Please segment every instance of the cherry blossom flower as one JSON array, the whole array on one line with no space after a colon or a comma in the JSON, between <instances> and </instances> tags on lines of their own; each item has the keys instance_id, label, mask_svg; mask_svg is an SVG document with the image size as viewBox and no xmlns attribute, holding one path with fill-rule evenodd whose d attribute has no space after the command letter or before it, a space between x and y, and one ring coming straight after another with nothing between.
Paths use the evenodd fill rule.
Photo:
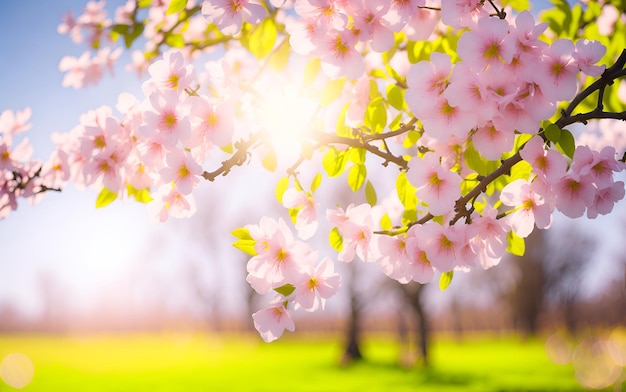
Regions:
<instances>
[{"instance_id":1,"label":"cherry blossom flower","mask_svg":"<svg viewBox=\"0 0 626 392\"><path fill-rule=\"evenodd\" d=\"M600 76L604 71L606 67L605 65L595 65L604 55L606 51L606 47L597 41L592 41L584 39L576 42L575 51L572 55L578 66L580 71L590 76Z\"/></svg>"},{"instance_id":2,"label":"cherry blossom flower","mask_svg":"<svg viewBox=\"0 0 626 392\"><path fill-rule=\"evenodd\" d=\"M356 255L363 261L375 261L377 253L375 241L372 241L374 223L373 222L371 205L365 203L357 206L349 205L345 212L340 207L336 210L327 210L326 215L327 220L332 224L336 226L343 239L342 249L338 256L338 260L344 262L351 262Z\"/></svg>"},{"instance_id":3,"label":"cherry blossom flower","mask_svg":"<svg viewBox=\"0 0 626 392\"><path fill-rule=\"evenodd\" d=\"M183 150L175 149L168 153L166 157L166 165L160 172L161 175L164 182L172 182L178 191L185 196L190 194L200 181L199 177L202 173L203 169L191 156L191 155Z\"/></svg>"},{"instance_id":4,"label":"cherry blossom flower","mask_svg":"<svg viewBox=\"0 0 626 392\"><path fill-rule=\"evenodd\" d=\"M293 332L295 329L295 325L288 311L283 303L278 303L270 307L257 311L252 316L255 328L257 330L264 341L269 343L281 337L285 329ZM282 297L278 297L279 301Z\"/></svg>"},{"instance_id":5,"label":"cherry blossom flower","mask_svg":"<svg viewBox=\"0 0 626 392\"><path fill-rule=\"evenodd\" d=\"M299 281L303 269L309 261L308 257L312 250L305 242L294 240L293 235L283 220L281 219L277 222L264 222L260 228L251 228L250 233L257 242L256 249L258 254L249 260L247 266L248 275L250 279L258 278L265 279L270 285L272 289L287 283L294 283ZM260 294L265 294L261 290Z\"/></svg>"},{"instance_id":6,"label":"cherry blossom flower","mask_svg":"<svg viewBox=\"0 0 626 392\"><path fill-rule=\"evenodd\" d=\"M434 23L424 23L426 19L431 21L433 13L429 13L428 10L424 10L420 8L426 4L425 0L391 0L389 10L383 17L389 22L393 31L397 32L401 30L409 23L416 29L421 28L417 22L418 20L422 22L422 27L427 31L429 28L432 33L432 29L430 26L434 27ZM422 39L427 39L430 33L424 37L424 33L419 34L414 30L412 30L410 35L412 39L418 40L418 37L423 37ZM427 12L432 16L425 16Z\"/></svg>"},{"instance_id":7,"label":"cherry blossom flower","mask_svg":"<svg viewBox=\"0 0 626 392\"><path fill-rule=\"evenodd\" d=\"M574 45L571 41L564 39L558 39L553 42L545 52L541 62L537 65L534 73L535 77L534 81L539 85L543 94L551 101L568 100L575 95L577 87L577 79L576 74L578 67L573 57L574 51Z\"/></svg>"},{"instance_id":8,"label":"cherry blossom flower","mask_svg":"<svg viewBox=\"0 0 626 392\"><path fill-rule=\"evenodd\" d=\"M498 69L504 64L510 63L514 55L516 48L516 43L512 36L508 35L509 25L507 21L497 18L483 18L478 21L476 28L462 35L458 43L458 54L470 67L476 71L480 71L489 66Z\"/></svg>"},{"instance_id":9,"label":"cherry blossom flower","mask_svg":"<svg viewBox=\"0 0 626 392\"><path fill-rule=\"evenodd\" d=\"M341 276L334 272L334 267L333 262L330 258L326 257L315 267L310 263L308 270L303 273L301 280L294 286L296 287L295 296L293 301L296 309L300 307L309 312L315 311L320 307L324 310L325 304L325 300L331 297L337 293L340 287L341 281Z\"/></svg>"},{"instance_id":10,"label":"cherry blossom flower","mask_svg":"<svg viewBox=\"0 0 626 392\"><path fill-rule=\"evenodd\" d=\"M3 111L0 115L0 135L7 144L11 144L12 136L27 131L33 126L27 122L30 120L32 112L30 107L27 107L22 110L15 111L8 109Z\"/></svg>"},{"instance_id":11,"label":"cherry blossom flower","mask_svg":"<svg viewBox=\"0 0 626 392\"><path fill-rule=\"evenodd\" d=\"M298 209L295 226L298 232L299 237L304 240L311 238L316 232L318 225L318 214L317 209L319 204L312 196L301 190L296 190L295 188L291 188L286 190L282 197L282 203L284 207L291 209Z\"/></svg>"},{"instance_id":12,"label":"cherry blossom flower","mask_svg":"<svg viewBox=\"0 0 626 392\"><path fill-rule=\"evenodd\" d=\"M623 181L617 181L613 183L601 188L596 189L594 200L592 204L587 209L587 217L590 219L594 219L600 214L605 215L611 212L616 202L623 199L625 195L625 185Z\"/></svg>"},{"instance_id":13,"label":"cherry blossom flower","mask_svg":"<svg viewBox=\"0 0 626 392\"><path fill-rule=\"evenodd\" d=\"M541 195L535 192L533 184L537 184L522 179L518 179L506 185L503 189L500 195L500 199L504 205L516 207L513 211L505 217L506 221L517 235L523 238L527 237L532 231L535 225L542 230L550 227L552 219L551 207Z\"/></svg>"},{"instance_id":14,"label":"cherry blossom flower","mask_svg":"<svg viewBox=\"0 0 626 392\"><path fill-rule=\"evenodd\" d=\"M567 162L561 153L551 149L546 151L542 139L539 137L534 137L528 141L520 152L521 157L533 167L533 171L543 176L544 180L550 183L554 183L564 176L567 169Z\"/></svg>"},{"instance_id":15,"label":"cherry blossom flower","mask_svg":"<svg viewBox=\"0 0 626 392\"><path fill-rule=\"evenodd\" d=\"M152 220L156 222L166 222L169 216L176 218L185 218L193 215L196 211L196 205L194 195L192 194L186 196L181 193L174 187L169 184L166 184L159 187L152 196L153 200L147 204L147 211Z\"/></svg>"},{"instance_id":16,"label":"cherry blossom flower","mask_svg":"<svg viewBox=\"0 0 626 392\"><path fill-rule=\"evenodd\" d=\"M394 41L394 36L391 24L384 17L387 13L390 7L390 2L386 0L362 0L362 3L354 3L351 8L354 21L354 28L358 33L360 41L370 41L370 46L373 51L381 53L387 51L393 47Z\"/></svg>"},{"instance_id":17,"label":"cherry blossom flower","mask_svg":"<svg viewBox=\"0 0 626 392\"><path fill-rule=\"evenodd\" d=\"M323 26L328 26L329 29L343 30L347 23L348 19L346 14L340 5L340 1L336 0L299 0L294 3L294 8L297 14L305 18L313 18L319 20Z\"/></svg>"},{"instance_id":18,"label":"cherry blossom flower","mask_svg":"<svg viewBox=\"0 0 626 392\"><path fill-rule=\"evenodd\" d=\"M442 272L448 272L455 268L459 262L458 255L464 245L464 237L458 229L454 226L444 226L437 223L429 222L423 225L419 233L422 240L422 248L426 254L428 260L434 268Z\"/></svg>"},{"instance_id":19,"label":"cherry blossom flower","mask_svg":"<svg viewBox=\"0 0 626 392\"><path fill-rule=\"evenodd\" d=\"M408 168L407 177L412 184L417 187L416 196L422 201L428 204L429 212L435 216L444 214L454 210L456 200L460 197L460 187L461 179L459 175L441 166L438 156L433 153L427 153L423 159L414 158L409 161Z\"/></svg>"},{"instance_id":20,"label":"cherry blossom flower","mask_svg":"<svg viewBox=\"0 0 626 392\"><path fill-rule=\"evenodd\" d=\"M330 30L324 38L320 46L322 51L322 68L327 75L332 78L338 78L345 75L348 79L357 79L362 76L365 70L365 66L362 55L355 49L356 37L349 31Z\"/></svg>"},{"instance_id":21,"label":"cherry blossom flower","mask_svg":"<svg viewBox=\"0 0 626 392\"><path fill-rule=\"evenodd\" d=\"M142 134L148 137L158 137L160 141L167 146L175 146L179 140L184 140L189 137L191 130L191 124L188 116L190 109L189 104L181 103L178 94L173 91L155 91L150 96L143 114L144 125L141 126L139 130Z\"/></svg>"},{"instance_id":22,"label":"cherry blossom flower","mask_svg":"<svg viewBox=\"0 0 626 392\"><path fill-rule=\"evenodd\" d=\"M209 23L215 23L223 34L228 35L234 35L239 32L243 21L253 24L257 24L266 15L266 11L262 4L259 0L204 0L202 7L202 15L206 18Z\"/></svg>"},{"instance_id":23,"label":"cherry blossom flower","mask_svg":"<svg viewBox=\"0 0 626 392\"><path fill-rule=\"evenodd\" d=\"M481 215L473 216L472 221L472 225L476 231L476 235L472 240L471 245L474 249L474 252L478 255L480 264L483 269L488 269L498 264L503 256L506 252L507 244L507 235L510 228L506 221L501 219L497 219L498 211L493 207L486 203Z\"/></svg>"},{"instance_id":24,"label":"cherry blossom flower","mask_svg":"<svg viewBox=\"0 0 626 392\"><path fill-rule=\"evenodd\" d=\"M584 214L586 207L591 206L595 198L595 187L590 183L581 179L579 175L574 172L570 172L554 185L553 189L555 193L555 204L557 209L565 215L571 218L577 218Z\"/></svg>"},{"instance_id":25,"label":"cherry blossom flower","mask_svg":"<svg viewBox=\"0 0 626 392\"><path fill-rule=\"evenodd\" d=\"M446 0L441 2L441 21L445 24L454 28L468 27L473 28L480 19L489 15L489 12L483 7L484 1L480 0Z\"/></svg>"},{"instance_id":26,"label":"cherry blossom flower","mask_svg":"<svg viewBox=\"0 0 626 392\"><path fill-rule=\"evenodd\" d=\"M170 49L163 54L162 58L154 62L148 67L148 71L152 79L160 89L172 89L176 91L180 94L186 88L190 86L195 77L192 64L186 64L182 53L178 50Z\"/></svg>"}]
</instances>

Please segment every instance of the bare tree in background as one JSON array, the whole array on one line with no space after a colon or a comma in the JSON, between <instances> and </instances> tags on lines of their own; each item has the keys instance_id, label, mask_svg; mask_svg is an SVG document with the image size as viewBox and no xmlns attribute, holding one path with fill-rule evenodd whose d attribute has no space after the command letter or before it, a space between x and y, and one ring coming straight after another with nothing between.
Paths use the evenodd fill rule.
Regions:
<instances>
[{"instance_id":1,"label":"bare tree in background","mask_svg":"<svg viewBox=\"0 0 626 392\"><path fill-rule=\"evenodd\" d=\"M581 300L581 286L583 275L596 248L596 240L583 232L575 226L571 225L564 230L552 231L548 236L550 246L545 255L544 271L545 279L546 300L555 305L561 310L563 319L568 332L575 333L580 320L578 305Z\"/></svg>"},{"instance_id":2,"label":"bare tree in background","mask_svg":"<svg viewBox=\"0 0 626 392\"><path fill-rule=\"evenodd\" d=\"M415 328L415 336L419 343L416 346L417 354L416 358L421 358L422 364L427 367L429 363L430 330L428 317L424 305L424 301L425 285L415 282L410 282L407 284L398 284L397 286L401 292L403 297L404 303L410 308L416 319Z\"/></svg>"},{"instance_id":3,"label":"bare tree in background","mask_svg":"<svg viewBox=\"0 0 626 392\"><path fill-rule=\"evenodd\" d=\"M545 230L535 230L525 239L526 249L524 256L510 256L513 263L517 268L518 272L518 278L516 283L509 294L510 303L514 326L526 335L533 335L537 332L539 316L543 306L546 280L544 274L544 261L547 250L546 245Z\"/></svg>"}]
</instances>

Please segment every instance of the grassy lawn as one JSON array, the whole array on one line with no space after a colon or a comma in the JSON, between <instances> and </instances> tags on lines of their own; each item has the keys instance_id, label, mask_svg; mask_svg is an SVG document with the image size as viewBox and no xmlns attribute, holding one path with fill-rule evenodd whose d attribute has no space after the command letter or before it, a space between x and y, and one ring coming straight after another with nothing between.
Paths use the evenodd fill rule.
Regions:
<instances>
[{"instance_id":1,"label":"grassy lawn","mask_svg":"<svg viewBox=\"0 0 626 392\"><path fill-rule=\"evenodd\" d=\"M473 338L459 342L441 337L436 340L432 349L432 365L428 370L416 368L406 369L398 366L399 348L395 341L379 337L368 338L363 348L367 360L346 367L338 366L341 348L336 339L292 335L270 344L265 344L256 336L218 338L199 334L132 334L82 337L66 337L7 335L0 337L0 360L13 351L25 354L33 361L35 369L33 381L22 391L58 392L124 391L394 391L583 391L575 380L572 366L554 365L545 355L543 341L533 340L523 342L517 338ZM15 390L0 380L0 391Z\"/></svg>"}]
</instances>

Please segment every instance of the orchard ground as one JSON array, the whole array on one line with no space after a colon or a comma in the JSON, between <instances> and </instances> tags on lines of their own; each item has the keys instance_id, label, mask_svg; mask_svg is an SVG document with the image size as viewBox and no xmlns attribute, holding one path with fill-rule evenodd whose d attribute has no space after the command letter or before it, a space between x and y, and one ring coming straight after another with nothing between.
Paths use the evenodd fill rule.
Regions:
<instances>
[{"instance_id":1,"label":"orchard ground","mask_svg":"<svg viewBox=\"0 0 626 392\"><path fill-rule=\"evenodd\" d=\"M391 389L397 391L586 391L578 382L573 364L557 364L550 360L544 338L523 339L516 335L466 335L460 340L448 335L437 335L432 348L432 364L429 368L400 366L401 359L405 354L393 335L368 335L362 348L367 360L340 366L341 345L338 336L295 334L268 345L264 343L255 335L211 335L196 333L140 333L75 336L32 335L22 334L0 336L0 357L5 358L11 353L23 353L33 362L34 377L22 391L201 391L238 390L273 391L278 389L296 391L378 391ZM11 378L6 359L1 367L3 378ZM28 370L14 371L13 380L28 376ZM0 383L0 390L13 390L5 382ZM620 385L605 390L621 391Z\"/></svg>"}]
</instances>

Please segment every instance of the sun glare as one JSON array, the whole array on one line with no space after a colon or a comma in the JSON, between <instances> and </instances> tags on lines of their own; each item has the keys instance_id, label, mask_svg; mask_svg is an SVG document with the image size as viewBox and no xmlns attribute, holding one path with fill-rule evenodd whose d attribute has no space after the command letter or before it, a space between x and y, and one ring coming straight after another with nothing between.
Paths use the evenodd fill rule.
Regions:
<instances>
[{"instance_id":1,"label":"sun glare","mask_svg":"<svg viewBox=\"0 0 626 392\"><path fill-rule=\"evenodd\" d=\"M277 151L282 154L298 151L303 139L313 128L313 120L318 104L316 100L304 96L300 94L296 86L292 84L288 84L266 94L261 106L261 118L263 127L266 128L269 133L272 144Z\"/></svg>"}]
</instances>

